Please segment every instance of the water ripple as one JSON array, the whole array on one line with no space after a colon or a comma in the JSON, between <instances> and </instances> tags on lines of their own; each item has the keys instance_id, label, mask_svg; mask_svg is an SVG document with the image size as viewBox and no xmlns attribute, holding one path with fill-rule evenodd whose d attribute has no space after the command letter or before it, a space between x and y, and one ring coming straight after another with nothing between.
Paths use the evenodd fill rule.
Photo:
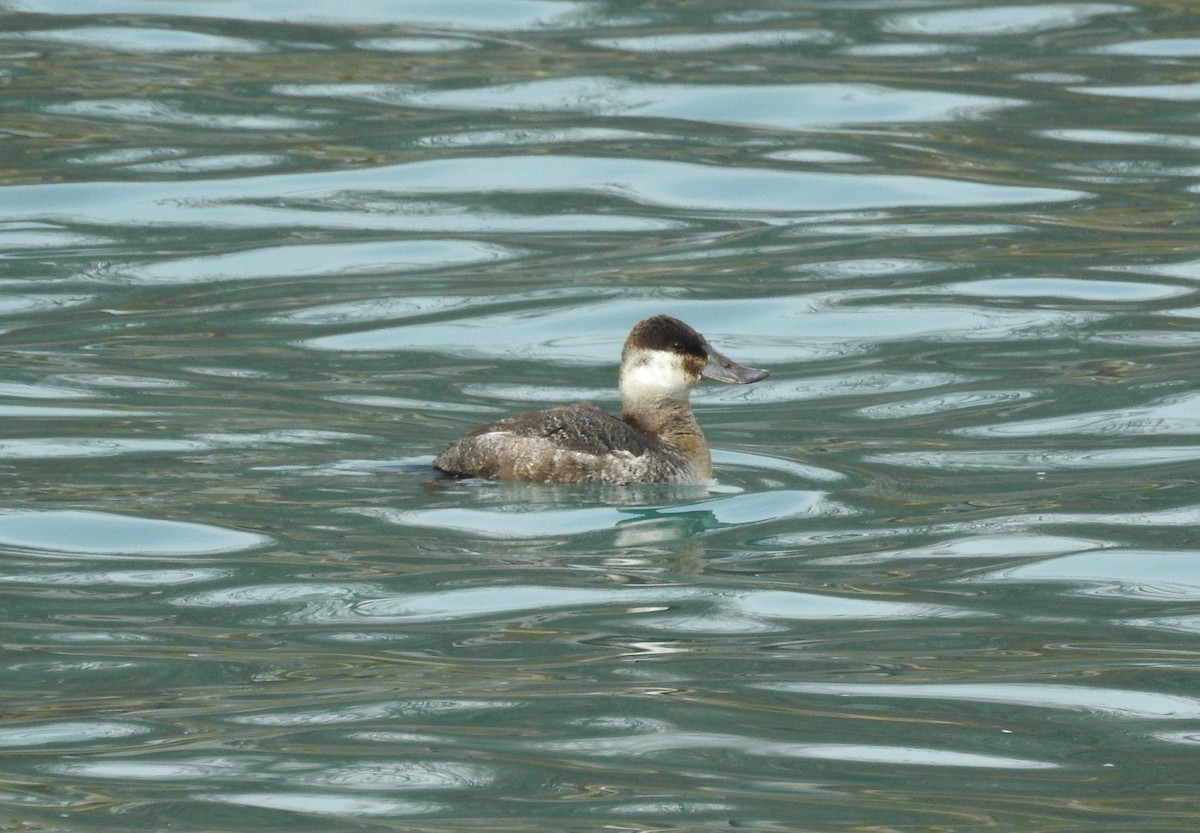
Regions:
<instances>
[{"instance_id":1,"label":"water ripple","mask_svg":"<svg viewBox=\"0 0 1200 833\"><path fill-rule=\"evenodd\" d=\"M109 277L123 281L189 283L236 279L288 278L293 279L326 275L353 275L390 274L408 269L435 267L444 268L511 257L514 253L499 247L464 241L442 240L408 240L404 241L319 245L313 244L263 248L227 254L172 260L112 273Z\"/></svg>"},{"instance_id":2,"label":"water ripple","mask_svg":"<svg viewBox=\"0 0 1200 833\"><path fill-rule=\"evenodd\" d=\"M956 429L956 433L968 436L1005 437L1056 436L1063 435L1103 435L1129 437L1146 436L1200 434L1200 393L1187 392L1159 398L1151 403L1140 406L1103 410Z\"/></svg>"},{"instance_id":3,"label":"water ripple","mask_svg":"<svg viewBox=\"0 0 1200 833\"><path fill-rule=\"evenodd\" d=\"M692 749L721 749L734 751L740 754L788 759L807 759L909 766L1005 769L1056 769L1059 764L1043 761L929 748L858 744L813 744L777 742L726 734L670 730L647 735L537 743L537 748L554 752L599 757L627 756L639 758Z\"/></svg>"},{"instance_id":4,"label":"water ripple","mask_svg":"<svg viewBox=\"0 0 1200 833\"><path fill-rule=\"evenodd\" d=\"M915 92L860 84L750 85L655 85L608 77L555 78L516 84L447 91L428 91L409 85L283 85L275 91L293 96L360 100L391 105L453 110L500 109L602 113L632 117L651 117L792 130L806 130L837 125L908 122L931 122L978 117L982 114L1024 103L1014 100L925 91Z\"/></svg>"},{"instance_id":5,"label":"water ripple","mask_svg":"<svg viewBox=\"0 0 1200 833\"><path fill-rule=\"evenodd\" d=\"M323 816L346 817L406 816L429 814L445 809L446 805L437 802L390 798L370 798L345 794L314 792L310 790L301 795L291 792L226 792L196 795L199 800L278 811L315 814Z\"/></svg>"},{"instance_id":6,"label":"water ripple","mask_svg":"<svg viewBox=\"0 0 1200 833\"><path fill-rule=\"evenodd\" d=\"M140 557L147 556L178 557L243 551L264 546L271 540L264 535L227 529L204 524L143 518L92 511L59 510L55 511L11 511L0 513L0 546L47 553L70 553L75 555Z\"/></svg>"},{"instance_id":7,"label":"water ripple","mask_svg":"<svg viewBox=\"0 0 1200 833\"><path fill-rule=\"evenodd\" d=\"M1024 564L963 579L967 583L1021 583L1060 584L1073 593L1149 600L1186 601L1200 600L1200 552L1191 550L1173 551L1135 550L1120 548L1061 556L1029 564Z\"/></svg>"},{"instance_id":8,"label":"water ripple","mask_svg":"<svg viewBox=\"0 0 1200 833\"><path fill-rule=\"evenodd\" d=\"M111 721L62 721L45 723L0 726L0 748L23 748L62 744L78 744L127 738L147 733L149 729L141 725Z\"/></svg>"},{"instance_id":9,"label":"water ripple","mask_svg":"<svg viewBox=\"0 0 1200 833\"><path fill-rule=\"evenodd\" d=\"M1042 472L1054 470L1095 469L1122 469L1186 463L1200 459L1200 446L1146 446L1116 449L1104 448L1077 450L1012 449L1006 450L934 450L915 452L890 452L867 455L867 459L871 462L900 467L944 471L1019 471ZM891 408L885 408L883 414L893 413Z\"/></svg>"},{"instance_id":10,"label":"water ripple","mask_svg":"<svg viewBox=\"0 0 1200 833\"><path fill-rule=\"evenodd\" d=\"M1078 25L1095 17L1118 14L1128 14L1136 10L1132 6L1106 3L1050 3L1031 6L1023 5L997 6L945 11L925 11L895 16L883 24L886 30L899 33L946 36L950 35L989 36L1017 36L1054 29L1062 29Z\"/></svg>"},{"instance_id":11,"label":"water ripple","mask_svg":"<svg viewBox=\"0 0 1200 833\"><path fill-rule=\"evenodd\" d=\"M133 99L108 98L76 101L68 103L47 105L45 112L75 118L136 122L148 124L217 130L259 131L270 130L296 130L316 127L318 123L314 121L274 115L239 113L228 114L192 112L182 103Z\"/></svg>"},{"instance_id":12,"label":"water ripple","mask_svg":"<svg viewBox=\"0 0 1200 833\"><path fill-rule=\"evenodd\" d=\"M674 161L558 155L549 161L544 155L508 156L431 160L334 173L273 174L251 179L212 179L176 183L170 201L164 200L157 183L60 183L44 185L11 185L0 188L7 209L0 208L0 220L79 223L85 221L114 225L188 224L212 226L235 224L243 228L320 227L390 230L429 228L422 218L428 207L406 207L403 199L456 194L574 192L629 201L637 206L712 212L731 217L746 213L841 211L919 206L965 207L1055 203L1086 198L1084 191L986 184L921 176L808 172L727 167ZM470 229L473 214L458 210L434 217L433 227L443 231ZM343 205L346 193L388 193L387 207ZM280 205L280 193L307 192L311 197L294 206ZM522 221L527 230L545 234L548 217ZM659 222L644 220L640 228L664 228ZM474 219L475 228L488 221L485 215Z\"/></svg>"},{"instance_id":13,"label":"water ripple","mask_svg":"<svg viewBox=\"0 0 1200 833\"><path fill-rule=\"evenodd\" d=\"M493 510L459 507L406 510L373 509L349 510L403 527L426 527L472 533L486 538L529 539L582 534L605 530L632 532L646 540L649 525L655 528L654 540L687 536L696 520L709 527L723 527L788 518L809 518L848 513L845 508L829 500L826 493L813 491L781 490L764 493L695 499L696 494L704 494L705 488L661 490L650 487L631 496L624 490L609 492L623 502L655 497L693 498L677 505L631 508L604 507L565 509L528 502ZM537 487L516 486L517 493L532 497L543 491Z\"/></svg>"},{"instance_id":14,"label":"water ripple","mask_svg":"<svg viewBox=\"0 0 1200 833\"><path fill-rule=\"evenodd\" d=\"M181 28L141 28L130 26L82 26L70 28L8 32L1 34L0 39L22 42L37 42L69 45L75 47L100 50L144 54L181 52L186 53L243 53L260 51L263 47L252 40L185 30Z\"/></svg>"},{"instance_id":15,"label":"water ripple","mask_svg":"<svg viewBox=\"0 0 1200 833\"><path fill-rule=\"evenodd\" d=\"M754 30L748 29L733 32L694 34L679 33L611 38L597 38L589 40L590 44L611 49L651 53L683 53L754 48L788 46L796 44L816 44L825 45L837 42L839 38L830 31L819 29L784 29Z\"/></svg>"},{"instance_id":16,"label":"water ripple","mask_svg":"<svg viewBox=\"0 0 1200 833\"><path fill-rule=\"evenodd\" d=\"M1073 685L1014 683L957 683L947 684L891 683L768 683L762 687L780 691L847 698L922 699L1010 704L1024 707L1059 709L1086 713L1097 716L1127 719L1192 720L1200 718L1200 698L1132 690L1121 690Z\"/></svg>"},{"instance_id":17,"label":"water ripple","mask_svg":"<svg viewBox=\"0 0 1200 833\"><path fill-rule=\"evenodd\" d=\"M78 0L68 12L54 0L22 0L21 7L24 11L47 15L102 15L153 14L175 18L213 19L239 21L321 24L337 26L356 25L408 26L495 31L512 31L567 24L592 8L591 3L560 0L410 0L399 6L388 0L362 0L349 7L331 7L321 0L293 0L285 8L252 0L229 0L215 7L205 0L175 0L165 3L142 0Z\"/></svg>"},{"instance_id":18,"label":"water ripple","mask_svg":"<svg viewBox=\"0 0 1200 833\"><path fill-rule=\"evenodd\" d=\"M15 585L30 584L68 587L73 586L91 587L114 586L147 587L175 587L185 584L210 581L231 576L233 571L207 568L189 568L161 570L87 570L0 574L0 581L7 582Z\"/></svg>"},{"instance_id":19,"label":"water ripple","mask_svg":"<svg viewBox=\"0 0 1200 833\"><path fill-rule=\"evenodd\" d=\"M276 711L258 714L240 715L231 718L231 722L244 725L302 727L330 726L465 712L475 712L516 707L518 703L499 700L448 699L396 701L356 705L333 709L308 709L282 712Z\"/></svg>"}]
</instances>

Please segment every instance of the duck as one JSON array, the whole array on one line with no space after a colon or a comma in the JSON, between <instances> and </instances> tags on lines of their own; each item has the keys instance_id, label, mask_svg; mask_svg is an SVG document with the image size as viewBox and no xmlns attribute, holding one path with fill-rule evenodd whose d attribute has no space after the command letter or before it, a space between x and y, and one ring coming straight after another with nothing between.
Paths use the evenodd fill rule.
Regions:
<instances>
[{"instance_id":1,"label":"duck","mask_svg":"<svg viewBox=\"0 0 1200 833\"><path fill-rule=\"evenodd\" d=\"M690 390L704 378L731 384L751 384L768 377L769 371L741 365L718 352L701 334L681 320L667 315L656 315L636 323L622 347L618 384L622 407L620 418L586 401L522 414L483 425L452 442L434 459L434 469L457 478L480 478L549 483L650 484L701 485L714 480L710 449L690 406Z\"/></svg>"}]
</instances>

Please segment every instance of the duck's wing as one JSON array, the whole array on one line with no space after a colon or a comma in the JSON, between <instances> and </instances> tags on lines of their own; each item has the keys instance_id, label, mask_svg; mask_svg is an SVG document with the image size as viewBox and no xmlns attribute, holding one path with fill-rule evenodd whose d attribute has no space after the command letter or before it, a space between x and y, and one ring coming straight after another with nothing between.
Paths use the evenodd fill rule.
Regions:
<instances>
[{"instance_id":1,"label":"duck's wing","mask_svg":"<svg viewBox=\"0 0 1200 833\"><path fill-rule=\"evenodd\" d=\"M559 482L583 482L612 479L606 474L617 463L626 464L663 444L623 420L586 402L510 417L475 429L446 448L433 463L437 469L460 476Z\"/></svg>"},{"instance_id":2,"label":"duck's wing","mask_svg":"<svg viewBox=\"0 0 1200 833\"><path fill-rule=\"evenodd\" d=\"M491 430L503 430L516 436L550 440L557 446L566 450L597 455L615 452L627 452L637 456L647 450L658 441L621 419L589 403L580 403L520 415L491 425Z\"/></svg>"}]
</instances>

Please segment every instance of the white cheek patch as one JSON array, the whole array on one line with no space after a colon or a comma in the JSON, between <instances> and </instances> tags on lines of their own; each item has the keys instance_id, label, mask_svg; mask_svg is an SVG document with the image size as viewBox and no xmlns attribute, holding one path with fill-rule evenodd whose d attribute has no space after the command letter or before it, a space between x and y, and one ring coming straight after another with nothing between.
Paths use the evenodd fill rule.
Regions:
<instances>
[{"instance_id":1,"label":"white cheek patch","mask_svg":"<svg viewBox=\"0 0 1200 833\"><path fill-rule=\"evenodd\" d=\"M656 350L645 353L643 357L626 375L621 386L634 396L644 395L678 398L685 397L691 385L681 357L674 353Z\"/></svg>"}]
</instances>

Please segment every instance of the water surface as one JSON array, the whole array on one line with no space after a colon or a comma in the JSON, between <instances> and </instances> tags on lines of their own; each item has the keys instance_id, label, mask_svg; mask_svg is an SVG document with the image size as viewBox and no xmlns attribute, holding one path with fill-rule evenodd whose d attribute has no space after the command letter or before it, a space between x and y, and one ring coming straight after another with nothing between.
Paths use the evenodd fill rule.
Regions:
<instances>
[{"instance_id":1,"label":"water surface","mask_svg":"<svg viewBox=\"0 0 1200 833\"><path fill-rule=\"evenodd\" d=\"M62 3L3 1L0 202L0 585L3 589L2 826L41 831L192 830L951 830L1192 831L1200 750L1200 551L1198 323L1196 19L1187 9L1147 3L865 3L625 5L524 0L354 4L108 0ZM734 358L773 372L753 388L702 387L693 398L718 468L712 487L620 489L439 481L427 473L434 453L465 429L505 414L584 398L615 409L615 361L631 324L660 311L684 318Z\"/></svg>"}]
</instances>

